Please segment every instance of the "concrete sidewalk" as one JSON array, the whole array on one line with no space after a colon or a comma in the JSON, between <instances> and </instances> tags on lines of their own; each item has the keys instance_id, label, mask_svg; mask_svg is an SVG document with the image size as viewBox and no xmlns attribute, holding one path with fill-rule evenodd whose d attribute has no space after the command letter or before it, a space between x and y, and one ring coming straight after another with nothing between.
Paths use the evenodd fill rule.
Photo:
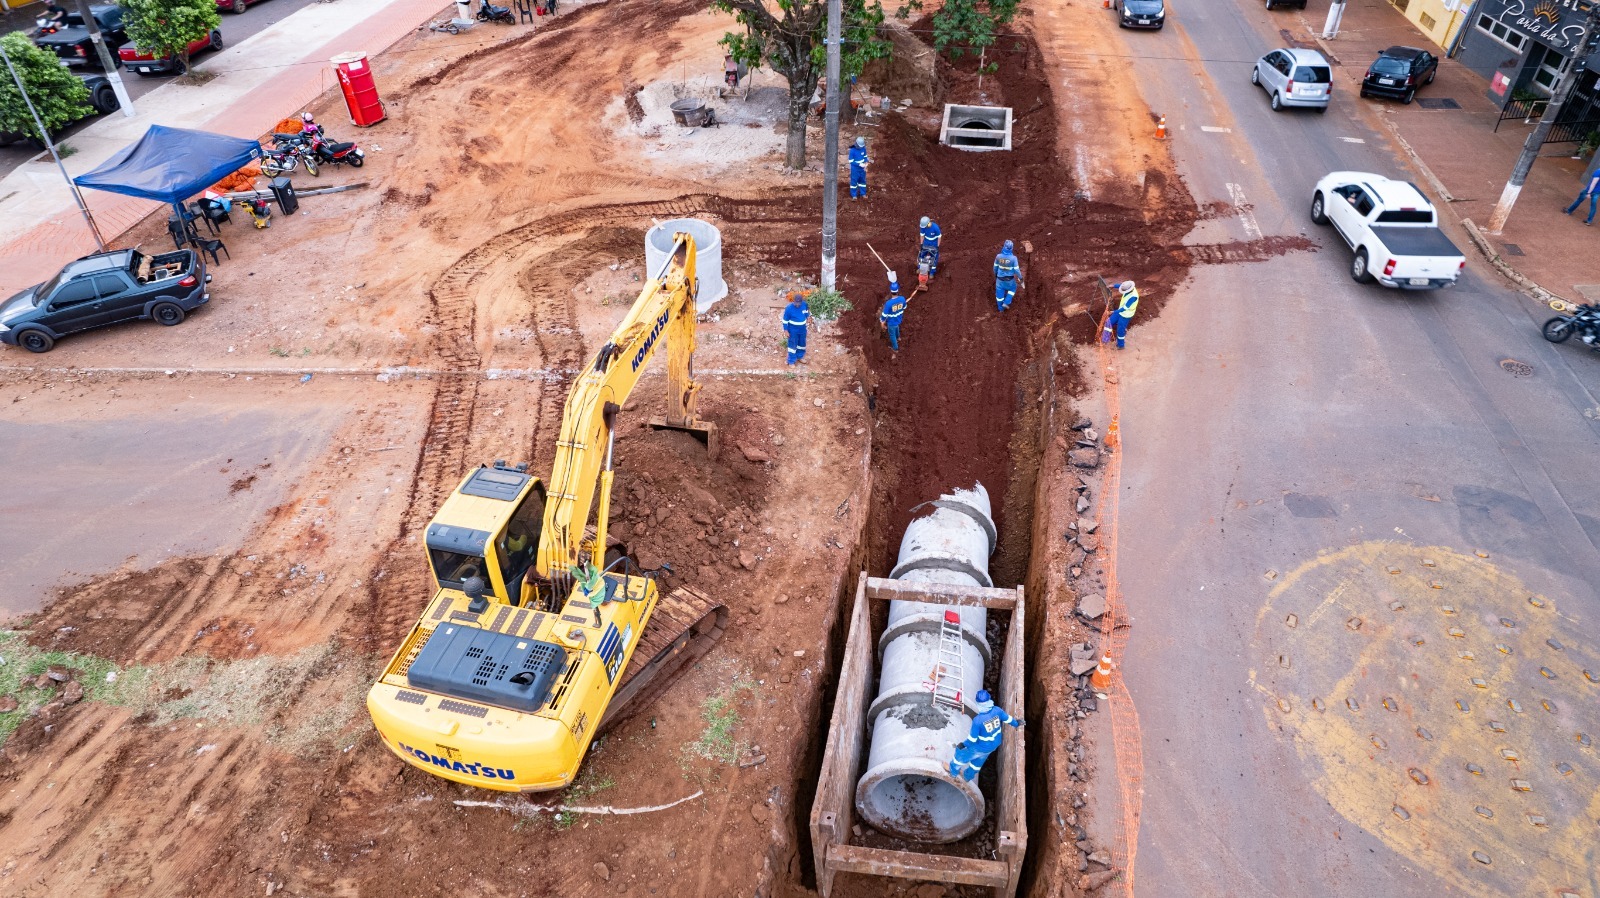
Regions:
<instances>
[{"instance_id":1,"label":"concrete sidewalk","mask_svg":"<svg viewBox=\"0 0 1600 898\"><path fill-rule=\"evenodd\" d=\"M1367 103L1424 175L1425 186L1447 215L1485 227L1532 126L1519 119L1504 121L1495 132L1499 109L1487 97L1488 82L1452 59L1441 59L1436 82L1419 90L1417 101L1408 106L1392 100L1359 99L1359 81L1380 50L1393 45L1420 46L1442 56L1442 52L1388 3L1349 4L1337 39L1319 42L1336 66L1336 102ZM1593 261L1600 252L1600 225L1585 227L1582 219L1588 205L1570 218L1561 212L1579 193L1589 160L1570 159L1576 144L1545 145L1501 235L1485 237L1487 248L1520 276L1563 298L1600 303L1600 266ZM1305 13L1307 23L1320 24L1327 11L1325 6ZM1428 108L1438 100L1451 100L1460 108ZM1471 267L1481 258L1464 245Z\"/></svg>"},{"instance_id":2,"label":"concrete sidewalk","mask_svg":"<svg viewBox=\"0 0 1600 898\"><path fill-rule=\"evenodd\" d=\"M216 55L206 67L218 76L203 85L168 84L138 101L136 116L108 115L70 139L77 152L63 162L74 177L92 169L138 138L153 124L213 131L255 139L338 83L328 59L342 52L363 51L375 56L445 9L443 0L343 0L335 4L316 4L298 11L261 33ZM95 250L93 240L56 168L47 155L41 161L23 165L0 182L0 221L24 223L0 249L0 298L48 277L65 262ZM158 203L94 191L83 191L84 198L108 243L159 207Z\"/></svg>"}]
</instances>

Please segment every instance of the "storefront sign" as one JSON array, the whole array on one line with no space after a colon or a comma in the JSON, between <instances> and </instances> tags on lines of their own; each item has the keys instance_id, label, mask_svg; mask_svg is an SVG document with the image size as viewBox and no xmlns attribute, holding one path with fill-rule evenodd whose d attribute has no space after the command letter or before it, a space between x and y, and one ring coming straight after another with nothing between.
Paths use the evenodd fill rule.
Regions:
<instances>
[{"instance_id":1,"label":"storefront sign","mask_svg":"<svg viewBox=\"0 0 1600 898\"><path fill-rule=\"evenodd\" d=\"M1481 9L1484 14L1541 42L1558 51L1572 49L1581 37L1590 0L1487 0Z\"/></svg>"}]
</instances>

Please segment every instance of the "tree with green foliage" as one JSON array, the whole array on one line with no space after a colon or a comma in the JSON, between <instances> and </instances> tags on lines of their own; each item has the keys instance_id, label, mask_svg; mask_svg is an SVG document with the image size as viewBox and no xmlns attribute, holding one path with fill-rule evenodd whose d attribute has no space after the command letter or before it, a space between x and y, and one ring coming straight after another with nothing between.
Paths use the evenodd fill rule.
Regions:
<instances>
[{"instance_id":1,"label":"tree with green foliage","mask_svg":"<svg viewBox=\"0 0 1600 898\"><path fill-rule=\"evenodd\" d=\"M1012 22L1020 0L945 0L944 5L932 17L934 47L954 61L966 53L979 53L995 43L997 27ZM910 0L906 5L897 10L897 17L905 18L914 10L922 9L921 0Z\"/></svg>"},{"instance_id":2,"label":"tree with green foliage","mask_svg":"<svg viewBox=\"0 0 1600 898\"><path fill-rule=\"evenodd\" d=\"M168 56L175 57L179 72L187 72L189 63L188 45L208 34L220 25L220 17L215 0L121 0L127 36L140 52L147 53L158 59Z\"/></svg>"},{"instance_id":3,"label":"tree with green foliage","mask_svg":"<svg viewBox=\"0 0 1600 898\"><path fill-rule=\"evenodd\" d=\"M5 50L46 128L53 132L94 112L84 83L61 64L54 53L34 46L23 32L17 31L0 37ZM43 141L35 122L9 71L0 62L0 135L27 135Z\"/></svg>"},{"instance_id":4,"label":"tree with green foliage","mask_svg":"<svg viewBox=\"0 0 1600 898\"><path fill-rule=\"evenodd\" d=\"M798 170L804 168L806 127L810 104L826 65L826 22L827 0L776 0L777 13L761 0L712 0L713 8L732 15L746 29L743 34L727 33L720 41L737 61L753 68L766 65L789 82L787 167ZM889 55L889 45L877 36L884 17L880 0L842 0L841 103L848 102L848 85L869 60Z\"/></svg>"}]
</instances>

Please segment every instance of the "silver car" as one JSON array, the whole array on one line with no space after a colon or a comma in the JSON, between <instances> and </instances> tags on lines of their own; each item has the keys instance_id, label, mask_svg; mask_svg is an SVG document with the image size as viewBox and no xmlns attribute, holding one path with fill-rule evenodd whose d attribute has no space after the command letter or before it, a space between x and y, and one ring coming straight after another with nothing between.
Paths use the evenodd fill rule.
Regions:
<instances>
[{"instance_id":1,"label":"silver car","mask_svg":"<svg viewBox=\"0 0 1600 898\"><path fill-rule=\"evenodd\" d=\"M1273 110L1278 111L1286 107L1310 107L1325 113L1331 96L1331 69L1325 58L1316 51L1304 49L1278 49L1267 54L1257 61L1251 72L1251 82L1260 86L1269 94Z\"/></svg>"}]
</instances>

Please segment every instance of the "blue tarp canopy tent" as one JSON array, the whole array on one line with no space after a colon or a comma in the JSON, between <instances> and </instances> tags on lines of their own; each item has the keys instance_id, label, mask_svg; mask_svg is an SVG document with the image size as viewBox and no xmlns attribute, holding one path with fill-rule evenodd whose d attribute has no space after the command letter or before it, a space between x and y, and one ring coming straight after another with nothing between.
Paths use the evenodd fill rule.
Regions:
<instances>
[{"instance_id":1,"label":"blue tarp canopy tent","mask_svg":"<svg viewBox=\"0 0 1600 898\"><path fill-rule=\"evenodd\" d=\"M140 140L116 154L96 169L73 179L78 186L164 202L180 207L184 201L254 160L262 157L260 142L206 132L153 125Z\"/></svg>"}]
</instances>

